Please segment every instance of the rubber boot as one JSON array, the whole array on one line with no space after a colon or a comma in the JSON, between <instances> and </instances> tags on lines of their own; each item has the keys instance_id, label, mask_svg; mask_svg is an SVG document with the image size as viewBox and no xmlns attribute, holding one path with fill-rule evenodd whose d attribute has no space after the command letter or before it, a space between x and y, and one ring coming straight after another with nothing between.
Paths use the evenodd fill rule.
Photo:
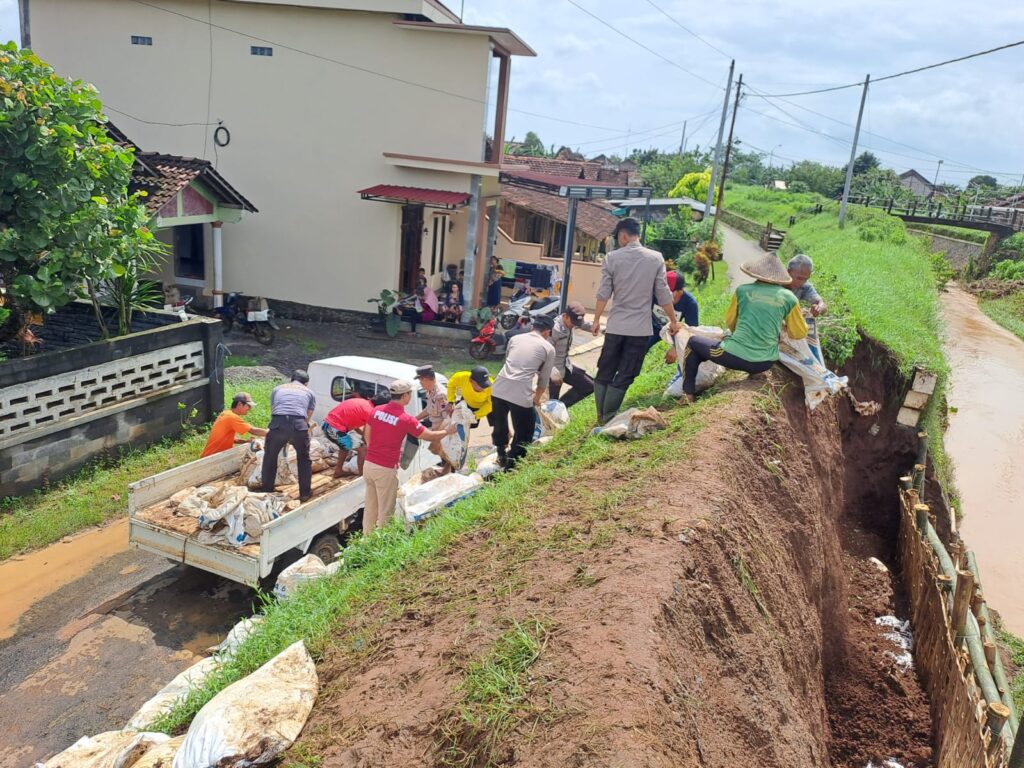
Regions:
<instances>
[{"instance_id":1,"label":"rubber boot","mask_svg":"<svg viewBox=\"0 0 1024 768\"><path fill-rule=\"evenodd\" d=\"M607 389L607 385L601 382L595 382L594 391L597 419L599 424L603 424L603 412Z\"/></svg>"},{"instance_id":2,"label":"rubber boot","mask_svg":"<svg viewBox=\"0 0 1024 768\"><path fill-rule=\"evenodd\" d=\"M612 419L617 414L628 390L615 387L608 386L605 397L602 420L602 424L606 423Z\"/></svg>"}]
</instances>

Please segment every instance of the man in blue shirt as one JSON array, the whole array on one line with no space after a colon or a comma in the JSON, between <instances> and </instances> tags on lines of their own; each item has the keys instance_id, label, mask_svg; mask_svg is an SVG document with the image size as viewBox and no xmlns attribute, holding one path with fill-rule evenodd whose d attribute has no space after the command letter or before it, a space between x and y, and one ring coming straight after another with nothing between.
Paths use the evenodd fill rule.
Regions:
<instances>
[{"instance_id":1,"label":"man in blue shirt","mask_svg":"<svg viewBox=\"0 0 1024 768\"><path fill-rule=\"evenodd\" d=\"M315 396L308 387L309 375L303 370L294 370L290 381L275 388L271 395L271 419L265 440L262 470L262 492L273 492L275 484L280 451L290 442L296 452L300 503L311 498L312 467L309 452L310 444L309 425L315 406Z\"/></svg>"},{"instance_id":2,"label":"man in blue shirt","mask_svg":"<svg viewBox=\"0 0 1024 768\"><path fill-rule=\"evenodd\" d=\"M673 309L680 315L682 322L689 326L694 327L699 326L699 308L696 298L685 290L685 277L680 271L671 271L666 273L666 279L672 294ZM652 336L648 344L648 350L654 346L660 339L660 332L662 324L652 312Z\"/></svg>"}]
</instances>

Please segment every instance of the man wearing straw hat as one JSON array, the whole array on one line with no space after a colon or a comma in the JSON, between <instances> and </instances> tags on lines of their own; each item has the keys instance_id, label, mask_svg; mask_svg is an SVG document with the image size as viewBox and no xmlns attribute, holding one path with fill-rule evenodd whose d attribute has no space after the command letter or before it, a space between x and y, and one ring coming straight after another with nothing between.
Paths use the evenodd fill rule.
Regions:
<instances>
[{"instance_id":1,"label":"man wearing straw hat","mask_svg":"<svg viewBox=\"0 0 1024 768\"><path fill-rule=\"evenodd\" d=\"M738 286L724 318L732 335L719 342L700 336L691 336L687 343L683 363L684 374L682 403L693 402L698 369L701 363L711 360L726 368L757 374L766 371L778 360L780 332L784 324L790 338L801 339L807 336L808 328L801 312L798 299L787 287L792 279L786 268L774 254L768 254L761 259L741 265L741 271L754 278L754 283Z\"/></svg>"}]
</instances>

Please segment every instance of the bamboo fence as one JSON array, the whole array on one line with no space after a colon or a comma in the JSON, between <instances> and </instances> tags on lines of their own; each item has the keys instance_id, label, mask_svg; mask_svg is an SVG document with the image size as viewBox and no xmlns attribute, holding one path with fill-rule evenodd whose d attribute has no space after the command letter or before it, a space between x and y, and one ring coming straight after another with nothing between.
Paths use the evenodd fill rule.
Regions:
<instances>
[{"instance_id":1,"label":"bamboo fence","mask_svg":"<svg viewBox=\"0 0 1024 768\"><path fill-rule=\"evenodd\" d=\"M998 658L987 611L976 576L976 568L961 569L962 558L974 566L973 558L958 541L947 549L936 533L929 508L920 502L919 490L923 485L924 461L918 460L914 476L901 479L901 502L900 547L904 587L911 607L911 618L915 634L915 662L930 698L937 768L1002 768L1007 765L1017 768L1024 753L1020 743L1010 755L1017 722L1004 672Z\"/></svg>"}]
</instances>

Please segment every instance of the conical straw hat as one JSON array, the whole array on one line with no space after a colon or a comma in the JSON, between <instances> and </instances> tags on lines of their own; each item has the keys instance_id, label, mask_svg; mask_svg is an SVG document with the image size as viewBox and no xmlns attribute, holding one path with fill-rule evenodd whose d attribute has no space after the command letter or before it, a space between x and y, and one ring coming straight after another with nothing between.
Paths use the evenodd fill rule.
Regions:
<instances>
[{"instance_id":1,"label":"conical straw hat","mask_svg":"<svg viewBox=\"0 0 1024 768\"><path fill-rule=\"evenodd\" d=\"M741 270L748 275L759 281L781 285L789 285L793 280L784 266L775 254L768 254L756 261L748 262L741 265Z\"/></svg>"}]
</instances>

